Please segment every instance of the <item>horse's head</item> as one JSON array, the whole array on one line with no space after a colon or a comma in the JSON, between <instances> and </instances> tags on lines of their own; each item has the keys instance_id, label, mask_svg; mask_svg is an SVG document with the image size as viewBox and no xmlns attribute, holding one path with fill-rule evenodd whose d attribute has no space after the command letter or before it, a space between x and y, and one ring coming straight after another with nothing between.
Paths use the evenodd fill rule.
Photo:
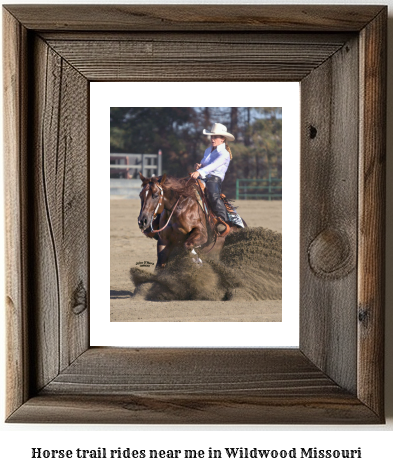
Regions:
<instances>
[{"instance_id":1,"label":"horse's head","mask_svg":"<svg viewBox=\"0 0 393 474\"><path fill-rule=\"evenodd\" d=\"M151 227L153 221L157 214L161 213L164 207L163 200L163 190L161 186L164 182L166 178L165 173L160 179L155 177L149 178L145 177L139 172L142 183L142 190L139 195L141 200L141 208L138 220L138 225L141 230L144 231Z\"/></svg>"}]
</instances>

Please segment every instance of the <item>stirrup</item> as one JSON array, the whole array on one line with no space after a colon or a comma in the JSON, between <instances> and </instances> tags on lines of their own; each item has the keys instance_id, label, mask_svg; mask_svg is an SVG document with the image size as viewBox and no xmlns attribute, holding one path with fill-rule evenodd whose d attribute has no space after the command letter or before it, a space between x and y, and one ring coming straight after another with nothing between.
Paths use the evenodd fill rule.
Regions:
<instances>
[{"instance_id":1,"label":"stirrup","mask_svg":"<svg viewBox=\"0 0 393 474\"><path fill-rule=\"evenodd\" d=\"M216 225L216 229L218 233L219 237L224 237L228 234L230 230L230 226L224 221L220 219L217 223ZM225 230L221 231L223 232L218 231L217 227L220 223L221 224L225 226Z\"/></svg>"}]
</instances>

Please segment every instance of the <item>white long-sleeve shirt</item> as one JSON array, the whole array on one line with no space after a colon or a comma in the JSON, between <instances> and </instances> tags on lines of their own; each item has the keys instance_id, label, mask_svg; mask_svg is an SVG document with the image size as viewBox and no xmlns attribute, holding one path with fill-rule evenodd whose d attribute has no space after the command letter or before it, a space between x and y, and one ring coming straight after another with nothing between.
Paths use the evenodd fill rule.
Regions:
<instances>
[{"instance_id":1,"label":"white long-sleeve shirt","mask_svg":"<svg viewBox=\"0 0 393 474\"><path fill-rule=\"evenodd\" d=\"M230 162L230 156L228 152L225 147L225 143L221 143L213 152L211 146L205 150L204 156L201 162L202 167L198 171L203 179L209 176L216 176L220 177L223 181Z\"/></svg>"}]
</instances>

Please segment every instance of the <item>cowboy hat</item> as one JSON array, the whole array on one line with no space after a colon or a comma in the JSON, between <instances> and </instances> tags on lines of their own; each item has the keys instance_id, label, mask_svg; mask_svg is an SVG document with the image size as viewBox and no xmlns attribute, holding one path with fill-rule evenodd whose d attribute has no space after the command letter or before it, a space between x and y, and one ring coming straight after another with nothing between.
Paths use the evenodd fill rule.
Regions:
<instances>
[{"instance_id":1,"label":"cowboy hat","mask_svg":"<svg viewBox=\"0 0 393 474\"><path fill-rule=\"evenodd\" d=\"M219 135L224 137L228 139L228 141L234 141L235 137L231 134L227 132L227 128L223 125L219 123L215 123L212 127L210 132L205 129L203 130L203 134L206 135Z\"/></svg>"}]
</instances>

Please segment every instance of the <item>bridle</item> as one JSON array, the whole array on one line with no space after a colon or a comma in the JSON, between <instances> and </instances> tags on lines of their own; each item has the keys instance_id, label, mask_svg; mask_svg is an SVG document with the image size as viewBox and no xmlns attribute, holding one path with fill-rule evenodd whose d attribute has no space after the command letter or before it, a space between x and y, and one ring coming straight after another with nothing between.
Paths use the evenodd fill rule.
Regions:
<instances>
[{"instance_id":1,"label":"bridle","mask_svg":"<svg viewBox=\"0 0 393 474\"><path fill-rule=\"evenodd\" d=\"M160 192L159 200L152 217L151 223L151 227L152 227L152 223L156 216L162 212L163 212L164 208L163 197L163 191L162 187L157 184L155 185L159 188Z\"/></svg>"},{"instance_id":2,"label":"bridle","mask_svg":"<svg viewBox=\"0 0 393 474\"><path fill-rule=\"evenodd\" d=\"M156 183L154 184L159 188L160 192L159 200L151 219L150 226L150 233L158 233L164 230L168 225L179 202L180 198L180 195L176 202L172 209L170 216L165 225L161 229L155 230L153 228L153 222L157 215L162 213L164 209L164 192L161 186ZM189 179L186 183L188 184ZM144 232L146 231L141 231Z\"/></svg>"},{"instance_id":3,"label":"bridle","mask_svg":"<svg viewBox=\"0 0 393 474\"><path fill-rule=\"evenodd\" d=\"M155 230L153 228L153 222L157 215L164 211L164 205L163 201L164 197L164 193L162 187L156 183L154 184L159 188L160 192L159 200L151 219L150 226L150 233L159 233L165 229L168 225L178 204L180 200L180 195L173 207L170 215L165 225L161 229ZM208 208L204 194L201 188L200 183L196 180L197 181L206 210L209 209ZM209 253L215 245L217 240L217 235L214 231L214 241L212 247L205 253ZM191 179L195 179L191 177L187 180L186 187ZM209 211L207 214L209 219L211 218L211 214ZM146 231L141 231L144 232Z\"/></svg>"},{"instance_id":4,"label":"bridle","mask_svg":"<svg viewBox=\"0 0 393 474\"><path fill-rule=\"evenodd\" d=\"M159 199L156 207L152 215L150 223L150 228L149 232L155 232L153 229L153 222L157 215L164 211L163 195L164 193L162 187L155 183L158 188L160 192ZM147 196L147 193L150 188L150 183L148 183L149 188L147 189L145 187L146 193ZM146 231L141 230L144 234Z\"/></svg>"}]
</instances>

